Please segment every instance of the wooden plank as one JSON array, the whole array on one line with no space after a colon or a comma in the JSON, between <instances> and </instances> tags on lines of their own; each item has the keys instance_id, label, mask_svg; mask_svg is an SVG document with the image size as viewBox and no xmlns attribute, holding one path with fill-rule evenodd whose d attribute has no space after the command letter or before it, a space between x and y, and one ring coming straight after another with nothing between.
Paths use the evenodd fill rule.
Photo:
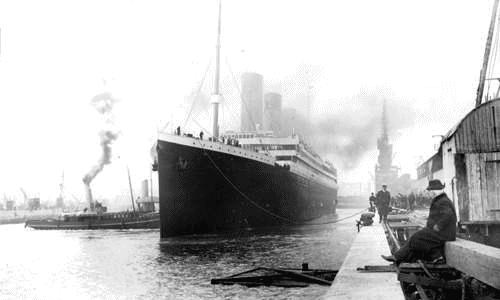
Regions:
<instances>
[{"instance_id":1,"label":"wooden plank","mask_svg":"<svg viewBox=\"0 0 500 300\"><path fill-rule=\"evenodd\" d=\"M469 196L468 194L469 204L470 220L476 220L477 213L476 209L477 209L476 197L477 191L476 167L474 160L475 154L471 154L467 153L469 154L465 154L467 179L469 189L468 190Z\"/></svg>"},{"instance_id":2,"label":"wooden plank","mask_svg":"<svg viewBox=\"0 0 500 300\"><path fill-rule=\"evenodd\" d=\"M473 125L475 128L474 132L478 137L478 144L473 146L475 146L473 150L474 152L481 151L483 145L486 143L484 139L484 134L483 121L480 114L480 110L478 110L474 113L474 121Z\"/></svg>"},{"instance_id":3,"label":"wooden plank","mask_svg":"<svg viewBox=\"0 0 500 300\"><path fill-rule=\"evenodd\" d=\"M452 267L447 264L441 264L425 263L425 267L432 272L449 272L455 269L452 268ZM402 263L398 265L401 272L407 272L405 273L414 272L423 272L422 268L421 268L420 264L416 263Z\"/></svg>"},{"instance_id":4,"label":"wooden plank","mask_svg":"<svg viewBox=\"0 0 500 300\"><path fill-rule=\"evenodd\" d=\"M461 144L457 144L457 152L461 153L465 152L467 145L468 145L472 143L471 138L473 137L468 133L470 132L469 123L467 121L460 125L460 127L459 131L461 131L462 135Z\"/></svg>"},{"instance_id":5,"label":"wooden plank","mask_svg":"<svg viewBox=\"0 0 500 300\"><path fill-rule=\"evenodd\" d=\"M466 221L470 220L469 203L469 196L467 176L467 168L465 160L465 154L457 153L454 157L455 161L456 179L457 200L459 212L458 217L458 221Z\"/></svg>"},{"instance_id":6,"label":"wooden plank","mask_svg":"<svg viewBox=\"0 0 500 300\"><path fill-rule=\"evenodd\" d=\"M421 299L424 300L430 300L426 294L424 289L420 285L416 285L416 288L418 292Z\"/></svg>"},{"instance_id":7,"label":"wooden plank","mask_svg":"<svg viewBox=\"0 0 500 300\"><path fill-rule=\"evenodd\" d=\"M486 189L487 195L486 194L487 200L486 198L487 205L486 209L487 209L486 213L489 220L494 220L495 213L490 210L500 208L500 161L486 161L485 164Z\"/></svg>"},{"instance_id":8,"label":"wooden plank","mask_svg":"<svg viewBox=\"0 0 500 300\"><path fill-rule=\"evenodd\" d=\"M398 280L403 282L412 283L423 286L427 287L431 287L449 289L458 290L456 289L461 289L462 285L459 281L449 281L421 276L417 276L416 274L411 273L409 274L405 273L398 274Z\"/></svg>"},{"instance_id":9,"label":"wooden plank","mask_svg":"<svg viewBox=\"0 0 500 300\"><path fill-rule=\"evenodd\" d=\"M494 111L494 107L493 105L491 106L485 107L485 119L487 120L488 132L488 145L487 150L488 152L493 151L494 151L496 145L496 141L493 128L495 126L492 113L492 108Z\"/></svg>"},{"instance_id":10,"label":"wooden plank","mask_svg":"<svg viewBox=\"0 0 500 300\"><path fill-rule=\"evenodd\" d=\"M466 143L462 144L460 149L457 148L457 151L462 152L467 152L468 150L469 145L473 144L475 141L474 135L472 134L470 126L470 122L469 122L466 120L464 120L464 121L461 125L460 131L461 130L464 132L465 142Z\"/></svg>"},{"instance_id":11,"label":"wooden plank","mask_svg":"<svg viewBox=\"0 0 500 300\"><path fill-rule=\"evenodd\" d=\"M469 121L471 122L471 126L473 129L473 133L476 138L476 142L470 150L473 151L476 149L479 149L481 145L483 142L481 134L482 129L481 128L481 122L477 113L473 113L472 115L472 119Z\"/></svg>"},{"instance_id":12,"label":"wooden plank","mask_svg":"<svg viewBox=\"0 0 500 300\"><path fill-rule=\"evenodd\" d=\"M500 249L485 245L461 239L458 239L453 242L447 242L445 245L445 253L447 264L462 272L479 280L497 289L500 289Z\"/></svg>"},{"instance_id":13,"label":"wooden plank","mask_svg":"<svg viewBox=\"0 0 500 300\"><path fill-rule=\"evenodd\" d=\"M487 220L483 221L461 221L460 224L469 225L500 225L500 220Z\"/></svg>"},{"instance_id":14,"label":"wooden plank","mask_svg":"<svg viewBox=\"0 0 500 300\"><path fill-rule=\"evenodd\" d=\"M486 153L481 153L479 154L480 162L479 160L480 174L481 196L481 215L479 219L480 220L488 220L490 219L489 215L487 211L488 207L488 190L487 186L486 165Z\"/></svg>"},{"instance_id":15,"label":"wooden plank","mask_svg":"<svg viewBox=\"0 0 500 300\"><path fill-rule=\"evenodd\" d=\"M481 129L480 134L481 134L483 139L483 143L480 148L479 151L483 152L487 152L490 143L489 134L490 128L489 130L488 123L488 119L490 116L486 114L487 110L487 106L483 106L478 112L479 121L481 125Z\"/></svg>"},{"instance_id":16,"label":"wooden plank","mask_svg":"<svg viewBox=\"0 0 500 300\"><path fill-rule=\"evenodd\" d=\"M409 221L409 216L407 215L388 215L387 218L388 222L394 222Z\"/></svg>"},{"instance_id":17,"label":"wooden plank","mask_svg":"<svg viewBox=\"0 0 500 300\"><path fill-rule=\"evenodd\" d=\"M372 265L367 265L363 267L358 267L356 270L359 272L397 272L397 269L395 265L394 264L392 265L378 265L374 266Z\"/></svg>"},{"instance_id":18,"label":"wooden plank","mask_svg":"<svg viewBox=\"0 0 500 300\"><path fill-rule=\"evenodd\" d=\"M494 108L494 125L496 129L497 130L493 130L496 131L495 140L495 151L498 151L500 148L500 105L497 103L495 103Z\"/></svg>"},{"instance_id":19,"label":"wooden plank","mask_svg":"<svg viewBox=\"0 0 500 300\"><path fill-rule=\"evenodd\" d=\"M486 150L485 147L488 143L487 134L488 129L486 125L486 122L484 114L484 106L476 112L478 119L479 129L478 133L481 137L481 144L479 145L479 149L476 149L476 151L479 150L480 152L484 152Z\"/></svg>"},{"instance_id":20,"label":"wooden plank","mask_svg":"<svg viewBox=\"0 0 500 300\"><path fill-rule=\"evenodd\" d=\"M281 269L263 268L265 269L274 271L281 274L287 275L293 278L301 279L301 280L313 283L330 286L331 282L327 280L313 276L292 271Z\"/></svg>"},{"instance_id":21,"label":"wooden plank","mask_svg":"<svg viewBox=\"0 0 500 300\"><path fill-rule=\"evenodd\" d=\"M480 116L479 114L481 125L482 123L482 131L481 133L483 136L484 143L480 149L481 152L486 152L488 151L490 147L491 141L490 135L491 129L489 122L491 115L487 113L489 112L488 107L490 106L483 106L480 111Z\"/></svg>"},{"instance_id":22,"label":"wooden plank","mask_svg":"<svg viewBox=\"0 0 500 300\"><path fill-rule=\"evenodd\" d=\"M395 229L416 228L420 228L421 226L417 223L403 223L389 222L388 225L390 228Z\"/></svg>"},{"instance_id":23,"label":"wooden plank","mask_svg":"<svg viewBox=\"0 0 500 300\"><path fill-rule=\"evenodd\" d=\"M481 172L479 154L475 153L472 156L472 166L471 164L472 171L471 175L474 177L470 181L474 183L474 186L472 198L473 202L472 202L474 213L474 220L480 220L482 216L482 211L481 188Z\"/></svg>"}]
</instances>

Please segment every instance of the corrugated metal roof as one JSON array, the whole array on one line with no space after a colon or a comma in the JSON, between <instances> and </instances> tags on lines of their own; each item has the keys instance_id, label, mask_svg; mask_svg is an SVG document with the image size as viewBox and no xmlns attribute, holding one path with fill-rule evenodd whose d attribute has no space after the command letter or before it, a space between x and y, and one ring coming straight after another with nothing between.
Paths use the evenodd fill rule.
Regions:
<instances>
[{"instance_id":1,"label":"corrugated metal roof","mask_svg":"<svg viewBox=\"0 0 500 300\"><path fill-rule=\"evenodd\" d=\"M459 127L463 122L466 119L473 113L479 109L485 106L490 105L493 103L500 103L500 98L498 98L482 103L480 106L476 107L470 111L456 124L444 135L443 140L443 141L447 141L448 140L455 134Z\"/></svg>"},{"instance_id":2,"label":"corrugated metal roof","mask_svg":"<svg viewBox=\"0 0 500 300\"><path fill-rule=\"evenodd\" d=\"M455 143L457 148L457 152L461 153L470 152L491 152L500 151L500 98L488 101L473 109L450 130L443 138L441 144L446 141L450 140L452 137L456 137Z\"/></svg>"}]
</instances>

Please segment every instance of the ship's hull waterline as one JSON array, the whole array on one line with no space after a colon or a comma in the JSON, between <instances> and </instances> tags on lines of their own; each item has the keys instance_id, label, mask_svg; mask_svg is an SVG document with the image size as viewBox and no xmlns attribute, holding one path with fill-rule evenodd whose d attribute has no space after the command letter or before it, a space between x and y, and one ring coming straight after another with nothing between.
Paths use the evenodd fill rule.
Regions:
<instances>
[{"instance_id":1,"label":"ship's hull waterline","mask_svg":"<svg viewBox=\"0 0 500 300\"><path fill-rule=\"evenodd\" d=\"M161 229L161 237L189 234L206 233L235 229L297 224L317 218L327 214L335 213L337 194L336 185L321 184L316 180L306 178L293 172L288 168L258 159L257 153L253 159L240 154L237 147L224 146L227 150L226 152L199 146L203 143L193 137L190 143L180 143L159 139L157 144ZM217 143L206 142L205 144L217 145ZM181 136L176 139L189 139Z\"/></svg>"}]
</instances>

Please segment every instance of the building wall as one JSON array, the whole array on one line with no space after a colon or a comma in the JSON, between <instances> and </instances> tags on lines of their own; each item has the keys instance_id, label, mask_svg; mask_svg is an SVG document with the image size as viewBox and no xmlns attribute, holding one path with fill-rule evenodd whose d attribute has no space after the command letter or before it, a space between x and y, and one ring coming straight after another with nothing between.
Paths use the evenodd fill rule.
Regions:
<instances>
[{"instance_id":1,"label":"building wall","mask_svg":"<svg viewBox=\"0 0 500 300\"><path fill-rule=\"evenodd\" d=\"M441 144L442 150L443 168L427 177L421 178L416 181L414 189L424 189L429 179L439 179L446 185L444 190L454 204L457 216L459 221L500 221L500 212L494 211L500 209L500 152L484 153L457 153L456 141L455 135Z\"/></svg>"},{"instance_id":2,"label":"building wall","mask_svg":"<svg viewBox=\"0 0 500 300\"><path fill-rule=\"evenodd\" d=\"M456 147L454 138L452 138L447 141L442 143L440 151L442 156L442 166L441 175L439 179L446 185L444 191L448 196L454 205L456 214L459 221L460 221L459 206L460 208L459 201L457 191L457 179L456 174L455 163Z\"/></svg>"},{"instance_id":3,"label":"building wall","mask_svg":"<svg viewBox=\"0 0 500 300\"><path fill-rule=\"evenodd\" d=\"M472 153L464 154L465 160L465 179L467 183L462 190L462 194L469 205L463 205L461 213L469 218L464 221L500 221L500 212L495 210L500 210L500 151L493 153Z\"/></svg>"}]
</instances>

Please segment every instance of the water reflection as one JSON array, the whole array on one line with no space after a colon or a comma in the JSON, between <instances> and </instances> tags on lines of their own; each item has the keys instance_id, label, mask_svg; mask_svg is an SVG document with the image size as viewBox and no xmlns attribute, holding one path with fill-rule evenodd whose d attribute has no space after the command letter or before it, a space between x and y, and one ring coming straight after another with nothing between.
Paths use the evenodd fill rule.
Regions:
<instances>
[{"instance_id":1,"label":"water reflection","mask_svg":"<svg viewBox=\"0 0 500 300\"><path fill-rule=\"evenodd\" d=\"M306 260L312 268L338 268L356 232L353 220L347 220L338 224L246 231L216 235L202 235L171 238L159 241L159 230L59 231L38 231L26 229L21 224L0 226L1 245L0 250L0 299L7 299L151 299L155 298L168 299L270 298L276 299L303 298L316 298L326 291L325 287L314 286L290 289L268 287L262 288L210 285L210 278L225 276L257 266L298 267Z\"/></svg>"}]
</instances>

